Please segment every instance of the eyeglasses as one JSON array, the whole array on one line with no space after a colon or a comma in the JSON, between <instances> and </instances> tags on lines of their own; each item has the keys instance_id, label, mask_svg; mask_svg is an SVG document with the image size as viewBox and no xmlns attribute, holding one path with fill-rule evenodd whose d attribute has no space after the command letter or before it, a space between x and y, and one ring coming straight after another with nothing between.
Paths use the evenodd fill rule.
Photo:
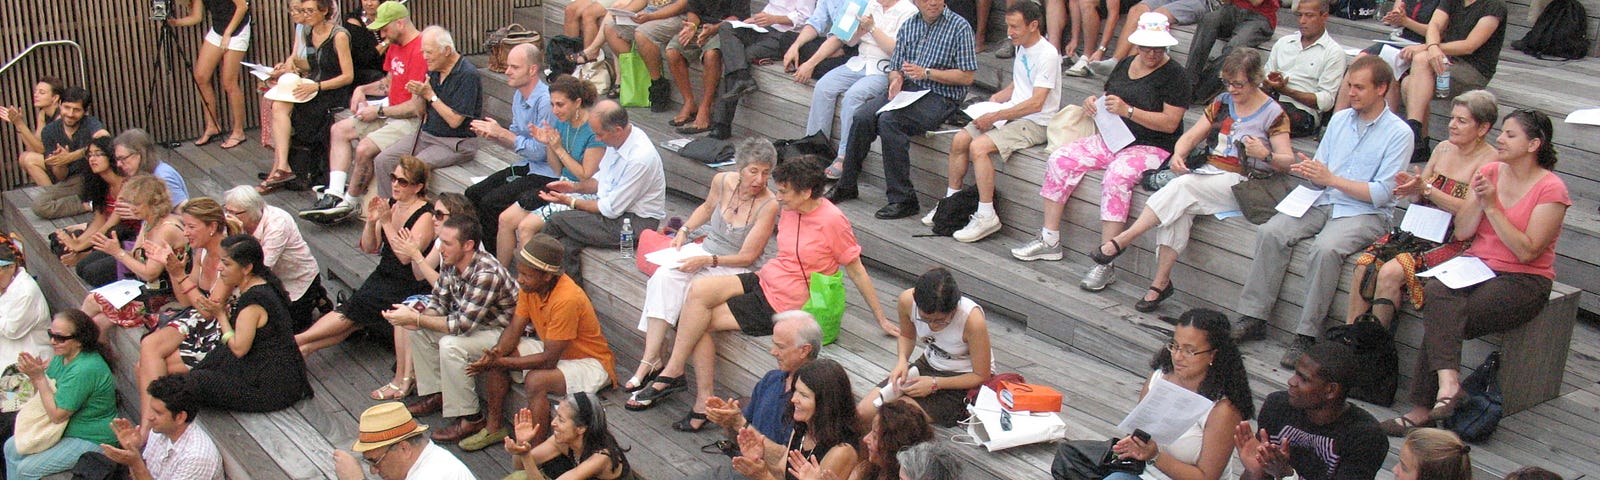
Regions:
<instances>
[{"instance_id":1,"label":"eyeglasses","mask_svg":"<svg viewBox=\"0 0 1600 480\"><path fill-rule=\"evenodd\" d=\"M1203 350L1196 350L1193 346L1185 347L1181 347L1175 343L1169 343L1165 348L1175 355L1181 353L1188 357L1196 356L1212 352L1217 349L1214 348Z\"/></svg>"},{"instance_id":2,"label":"eyeglasses","mask_svg":"<svg viewBox=\"0 0 1600 480\"><path fill-rule=\"evenodd\" d=\"M116 156L114 157L116 161L120 162L125 161L138 156L138 154L134 153L129 153L131 154Z\"/></svg>"},{"instance_id":3,"label":"eyeglasses","mask_svg":"<svg viewBox=\"0 0 1600 480\"><path fill-rule=\"evenodd\" d=\"M63 335L56 332L52 330L47 330L47 335L50 341L57 343L63 343L67 341L72 340L74 337L70 335Z\"/></svg>"},{"instance_id":4,"label":"eyeglasses","mask_svg":"<svg viewBox=\"0 0 1600 480\"><path fill-rule=\"evenodd\" d=\"M247 213L243 210L238 210L234 209L224 208L224 213L229 216L236 217L240 217Z\"/></svg>"},{"instance_id":5,"label":"eyeglasses","mask_svg":"<svg viewBox=\"0 0 1600 480\"><path fill-rule=\"evenodd\" d=\"M289 10L291 14L302 14L302 15L314 13L317 10L310 8L290 8Z\"/></svg>"},{"instance_id":6,"label":"eyeglasses","mask_svg":"<svg viewBox=\"0 0 1600 480\"><path fill-rule=\"evenodd\" d=\"M369 458L363 456L363 460L367 463L372 467L376 468L384 459L387 455L393 451L395 444L390 444L385 452L375 459Z\"/></svg>"},{"instance_id":7,"label":"eyeglasses","mask_svg":"<svg viewBox=\"0 0 1600 480\"><path fill-rule=\"evenodd\" d=\"M435 218L442 220L447 219L451 216L451 213L447 211L439 209L434 209L432 212Z\"/></svg>"},{"instance_id":8,"label":"eyeglasses","mask_svg":"<svg viewBox=\"0 0 1600 480\"><path fill-rule=\"evenodd\" d=\"M1249 82L1241 82L1231 81L1225 78L1220 79L1224 85L1228 88L1235 89L1242 89L1249 85Z\"/></svg>"},{"instance_id":9,"label":"eyeglasses","mask_svg":"<svg viewBox=\"0 0 1600 480\"><path fill-rule=\"evenodd\" d=\"M409 179L395 175L392 172L389 176L391 182L396 183L403 187L417 185L419 185L423 182L417 181L413 181Z\"/></svg>"}]
</instances>

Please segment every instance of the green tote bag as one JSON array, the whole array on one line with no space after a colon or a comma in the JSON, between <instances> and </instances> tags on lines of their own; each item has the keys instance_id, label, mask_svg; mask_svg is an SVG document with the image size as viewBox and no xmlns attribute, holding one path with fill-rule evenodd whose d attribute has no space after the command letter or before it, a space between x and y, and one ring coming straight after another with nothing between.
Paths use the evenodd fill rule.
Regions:
<instances>
[{"instance_id":1,"label":"green tote bag","mask_svg":"<svg viewBox=\"0 0 1600 480\"><path fill-rule=\"evenodd\" d=\"M625 107L650 107L649 90L651 80L643 58L634 50L617 56L619 74L621 81L619 103Z\"/></svg>"}]
</instances>

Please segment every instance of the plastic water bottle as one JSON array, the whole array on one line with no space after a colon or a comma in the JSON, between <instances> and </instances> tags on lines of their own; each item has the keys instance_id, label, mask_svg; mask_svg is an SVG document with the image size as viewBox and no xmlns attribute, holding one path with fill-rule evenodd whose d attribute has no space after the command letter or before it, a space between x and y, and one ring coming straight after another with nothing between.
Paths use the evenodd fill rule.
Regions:
<instances>
[{"instance_id":1,"label":"plastic water bottle","mask_svg":"<svg viewBox=\"0 0 1600 480\"><path fill-rule=\"evenodd\" d=\"M626 259L630 259L634 257L634 236L631 224L631 219L625 218L624 219L619 236L619 247L621 254L621 258Z\"/></svg>"},{"instance_id":2,"label":"plastic water bottle","mask_svg":"<svg viewBox=\"0 0 1600 480\"><path fill-rule=\"evenodd\" d=\"M1439 72L1436 76L1435 97L1441 99L1448 98L1451 86L1451 77L1449 69L1451 64L1447 58L1443 62L1444 67L1443 71Z\"/></svg>"}]
</instances>

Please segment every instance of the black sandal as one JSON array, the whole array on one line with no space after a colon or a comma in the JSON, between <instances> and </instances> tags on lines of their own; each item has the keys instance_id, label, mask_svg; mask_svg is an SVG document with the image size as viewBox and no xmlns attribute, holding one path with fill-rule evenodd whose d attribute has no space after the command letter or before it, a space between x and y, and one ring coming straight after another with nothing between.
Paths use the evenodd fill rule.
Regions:
<instances>
[{"instance_id":1,"label":"black sandal","mask_svg":"<svg viewBox=\"0 0 1600 480\"><path fill-rule=\"evenodd\" d=\"M652 408L655 404L673 394L687 389L687 385L682 375L676 377L658 376L654 382L635 392L630 403L625 404L625 409L631 411L643 411ZM655 383L662 383L668 385L664 388L658 389L652 388Z\"/></svg>"},{"instance_id":2,"label":"black sandal","mask_svg":"<svg viewBox=\"0 0 1600 480\"><path fill-rule=\"evenodd\" d=\"M679 421L672 424L671 426L674 430L682 432L698 432L704 429L710 423L705 413L695 412L691 410L687 416ZM697 420L701 422L699 426L693 426L692 422Z\"/></svg>"},{"instance_id":3,"label":"black sandal","mask_svg":"<svg viewBox=\"0 0 1600 480\"><path fill-rule=\"evenodd\" d=\"M1092 260L1101 265L1106 265L1110 264L1119 256L1124 253L1124 249L1114 238L1107 241L1112 244L1114 248L1114 253L1109 255L1102 253L1103 244L1094 248L1089 254Z\"/></svg>"},{"instance_id":4,"label":"black sandal","mask_svg":"<svg viewBox=\"0 0 1600 480\"><path fill-rule=\"evenodd\" d=\"M1137 311L1146 313L1155 311L1163 301L1169 298L1175 292L1174 283L1170 282L1164 289L1159 289L1153 286L1149 287L1149 291L1157 293L1157 298L1153 300L1146 300L1142 298L1136 303L1135 308Z\"/></svg>"}]
</instances>

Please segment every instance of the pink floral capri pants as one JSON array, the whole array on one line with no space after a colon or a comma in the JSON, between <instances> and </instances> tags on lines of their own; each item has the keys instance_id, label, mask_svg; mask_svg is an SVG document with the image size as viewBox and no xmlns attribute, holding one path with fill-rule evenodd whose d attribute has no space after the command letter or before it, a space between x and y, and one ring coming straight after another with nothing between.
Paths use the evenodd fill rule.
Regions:
<instances>
[{"instance_id":1,"label":"pink floral capri pants","mask_svg":"<svg viewBox=\"0 0 1600 480\"><path fill-rule=\"evenodd\" d=\"M1132 189L1138 182L1143 171L1156 168L1171 154L1167 151L1154 146L1132 145L1116 152L1111 151L1099 135L1092 135L1064 145L1054 152L1046 163L1047 169L1040 192L1040 196L1057 203L1065 203L1085 174L1091 171L1105 169L1105 173L1102 181L1101 217L1102 221L1125 222L1129 214Z\"/></svg>"}]
</instances>

